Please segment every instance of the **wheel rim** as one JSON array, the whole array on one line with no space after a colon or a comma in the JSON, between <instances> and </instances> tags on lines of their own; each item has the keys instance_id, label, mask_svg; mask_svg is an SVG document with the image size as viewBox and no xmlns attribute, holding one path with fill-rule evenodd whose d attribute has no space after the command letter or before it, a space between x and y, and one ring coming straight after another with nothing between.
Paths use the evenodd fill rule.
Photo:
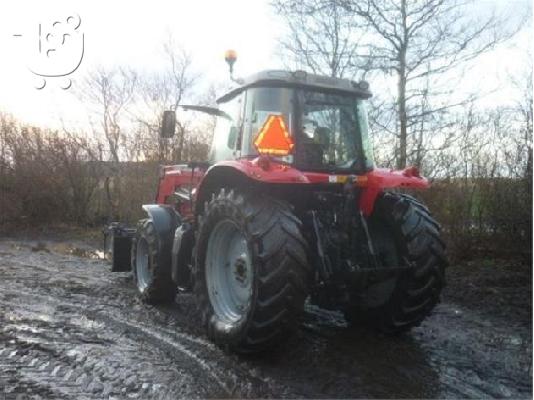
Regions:
<instances>
[{"instance_id":1,"label":"wheel rim","mask_svg":"<svg viewBox=\"0 0 534 400\"><path fill-rule=\"evenodd\" d=\"M224 220L217 223L209 237L206 258L206 280L209 297L214 310L218 317L225 322L233 323L241 319L246 314L252 295L253 269L246 239L236 224L228 220Z\"/></svg>"},{"instance_id":2,"label":"wheel rim","mask_svg":"<svg viewBox=\"0 0 534 400\"><path fill-rule=\"evenodd\" d=\"M148 286L152 279L152 273L149 267L149 259L148 244L146 240L142 238L140 238L137 244L136 257L135 262L137 281L137 286L141 292L145 290Z\"/></svg>"}]
</instances>

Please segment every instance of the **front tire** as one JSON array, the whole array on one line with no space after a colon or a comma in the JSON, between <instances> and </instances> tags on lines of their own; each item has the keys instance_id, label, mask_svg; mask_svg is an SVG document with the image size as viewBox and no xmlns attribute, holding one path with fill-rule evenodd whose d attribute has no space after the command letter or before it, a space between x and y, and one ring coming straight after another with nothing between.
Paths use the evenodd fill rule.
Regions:
<instances>
[{"instance_id":1,"label":"front tire","mask_svg":"<svg viewBox=\"0 0 534 400\"><path fill-rule=\"evenodd\" d=\"M439 301L441 292L445 282L444 274L447 263L445 255L445 246L440 237L440 226L432 217L427 207L411 196L401 194L385 193L377 199L374 212L369 221L369 227L373 241L376 245L383 266L411 266L411 269L380 283L370 286L357 306L349 308L345 311L345 316L349 323L369 325L383 332L392 334L404 332L419 324L428 316Z\"/></svg>"},{"instance_id":2,"label":"front tire","mask_svg":"<svg viewBox=\"0 0 534 400\"><path fill-rule=\"evenodd\" d=\"M143 301L150 304L170 303L174 301L176 294L176 286L171 279L169 255L161 254L160 238L159 238L153 223L151 219L143 219L138 222L136 233L132 241L131 252L131 265L134 281L140 296Z\"/></svg>"},{"instance_id":3,"label":"front tire","mask_svg":"<svg viewBox=\"0 0 534 400\"><path fill-rule=\"evenodd\" d=\"M201 317L210 338L218 344L238 352L248 353L263 350L285 339L288 332L294 329L308 292L308 266L306 258L306 243L300 231L301 223L292 212L288 203L271 198L239 194L222 190L206 205L204 214L200 217L195 256L195 293Z\"/></svg>"}]
</instances>

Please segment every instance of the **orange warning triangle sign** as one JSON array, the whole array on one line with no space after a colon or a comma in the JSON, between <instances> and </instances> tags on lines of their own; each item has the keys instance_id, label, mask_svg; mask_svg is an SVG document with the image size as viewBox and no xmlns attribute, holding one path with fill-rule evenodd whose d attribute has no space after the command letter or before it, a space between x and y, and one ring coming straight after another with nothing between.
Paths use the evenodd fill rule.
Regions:
<instances>
[{"instance_id":1,"label":"orange warning triangle sign","mask_svg":"<svg viewBox=\"0 0 534 400\"><path fill-rule=\"evenodd\" d=\"M254 144L260 154L283 156L290 154L294 146L294 143L286 127L283 116L281 115L270 114L267 118L263 126L260 130L254 141Z\"/></svg>"}]
</instances>

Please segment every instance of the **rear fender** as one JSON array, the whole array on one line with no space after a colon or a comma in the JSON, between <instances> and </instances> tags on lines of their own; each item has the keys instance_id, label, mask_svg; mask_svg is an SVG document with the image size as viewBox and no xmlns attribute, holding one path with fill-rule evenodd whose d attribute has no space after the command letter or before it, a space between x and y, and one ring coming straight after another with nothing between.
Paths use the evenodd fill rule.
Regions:
<instances>
[{"instance_id":1,"label":"rear fender","mask_svg":"<svg viewBox=\"0 0 534 400\"><path fill-rule=\"evenodd\" d=\"M260 156L252 160L244 159L223 161L216 164L209 169L204 176L197 189L195 212L197 214L201 212L203 205L210 197L212 193L216 193L223 187L227 188L237 187L251 190L262 185L283 185L300 186L312 183L312 180L306 174L299 170L286 164L272 160L268 157ZM328 176L323 174L327 183L328 181Z\"/></svg>"},{"instance_id":2,"label":"rear fender","mask_svg":"<svg viewBox=\"0 0 534 400\"><path fill-rule=\"evenodd\" d=\"M391 170L378 168L367 173L365 179L358 183L362 190L360 197L359 204L360 209L364 215L368 217L372 214L376 200L380 194L386 189L398 188L419 189L427 189L430 185L429 181L425 178L419 175L419 170L415 167L409 167L402 170Z\"/></svg>"},{"instance_id":3,"label":"rear fender","mask_svg":"<svg viewBox=\"0 0 534 400\"><path fill-rule=\"evenodd\" d=\"M143 205L142 208L152 220L158 234L162 237L169 235L173 235L175 230L177 226L181 224L181 216L177 213L173 207L169 205L152 204L150 205Z\"/></svg>"},{"instance_id":4,"label":"rear fender","mask_svg":"<svg viewBox=\"0 0 534 400\"><path fill-rule=\"evenodd\" d=\"M210 200L213 193L218 193L221 188L251 188L255 186L255 180L251 178L239 161L230 162L226 161L215 165L208 170L197 188L195 195L195 215L202 213L205 202Z\"/></svg>"}]
</instances>

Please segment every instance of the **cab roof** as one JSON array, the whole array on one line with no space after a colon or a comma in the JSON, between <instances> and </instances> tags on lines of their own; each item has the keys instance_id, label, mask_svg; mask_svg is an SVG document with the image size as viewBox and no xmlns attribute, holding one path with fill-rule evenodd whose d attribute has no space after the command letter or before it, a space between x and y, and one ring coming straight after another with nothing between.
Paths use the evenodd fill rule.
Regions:
<instances>
[{"instance_id":1,"label":"cab roof","mask_svg":"<svg viewBox=\"0 0 534 400\"><path fill-rule=\"evenodd\" d=\"M239 86L217 99L217 103L223 103L228 101L245 90L252 87L294 87L314 89L322 91L352 94L362 98L368 98L372 96L369 90L369 85L364 81L357 82L346 79L336 78L308 73L304 71L267 70L259 72L239 81Z\"/></svg>"}]
</instances>

